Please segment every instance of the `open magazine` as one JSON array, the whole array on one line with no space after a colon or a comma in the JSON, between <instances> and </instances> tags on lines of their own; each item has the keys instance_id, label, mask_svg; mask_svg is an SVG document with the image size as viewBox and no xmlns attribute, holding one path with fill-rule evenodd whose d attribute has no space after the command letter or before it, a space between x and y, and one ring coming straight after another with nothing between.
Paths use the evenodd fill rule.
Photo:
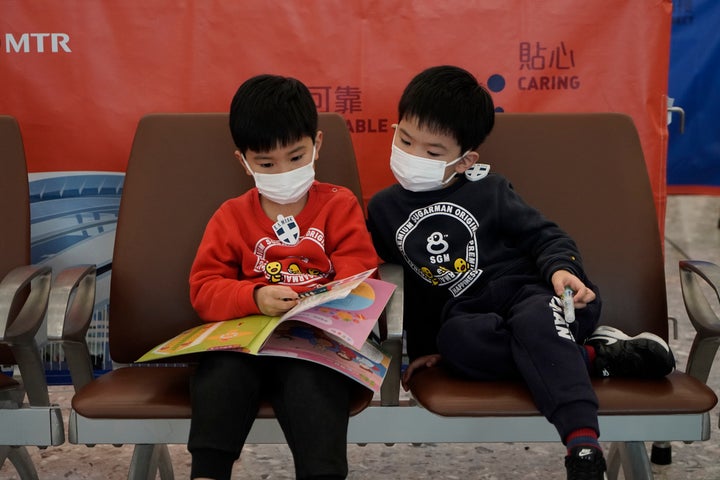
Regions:
<instances>
[{"instance_id":1,"label":"open magazine","mask_svg":"<svg viewBox=\"0 0 720 480\"><path fill-rule=\"evenodd\" d=\"M370 278L373 269L357 275L331 282L305 294L295 307L280 317L256 315L220 322L209 322L185 331L152 349L140 358L137 362L154 361L173 356L216 350L229 350L260 355L290 356L319 363L341 372L375 391L379 390L391 358L368 338L372 330L395 288L392 283Z\"/></svg>"}]
</instances>

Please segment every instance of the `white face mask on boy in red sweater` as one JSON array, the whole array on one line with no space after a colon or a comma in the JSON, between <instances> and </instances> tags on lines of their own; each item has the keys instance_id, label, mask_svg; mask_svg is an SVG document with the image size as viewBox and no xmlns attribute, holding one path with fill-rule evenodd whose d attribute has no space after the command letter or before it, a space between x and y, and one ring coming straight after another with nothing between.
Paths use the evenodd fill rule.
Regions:
<instances>
[{"instance_id":1,"label":"white face mask on boy in red sweater","mask_svg":"<svg viewBox=\"0 0 720 480\"><path fill-rule=\"evenodd\" d=\"M260 194L272 201L279 204L288 204L293 203L301 199L309 190L315 180L314 161L317 147L313 146L312 157L310 163L296 169L281 173L270 174L254 172L251 168L244 155L241 156L248 170L253 174L256 186Z\"/></svg>"}]
</instances>

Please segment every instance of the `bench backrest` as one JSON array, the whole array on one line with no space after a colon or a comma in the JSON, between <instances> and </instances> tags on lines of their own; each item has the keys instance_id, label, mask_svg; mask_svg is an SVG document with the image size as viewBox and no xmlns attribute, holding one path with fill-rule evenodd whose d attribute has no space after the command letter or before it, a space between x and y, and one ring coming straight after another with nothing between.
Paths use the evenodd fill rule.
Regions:
<instances>
[{"instance_id":1,"label":"bench backrest","mask_svg":"<svg viewBox=\"0 0 720 480\"><path fill-rule=\"evenodd\" d=\"M15 118L5 115L0 115L0 224L2 231L0 235L0 281L14 268L30 264L30 225L28 176L23 143L19 126ZM11 351L4 345L0 345L0 364L15 364ZM19 311L15 310L10 312L10 318L14 318Z\"/></svg>"},{"instance_id":2,"label":"bench backrest","mask_svg":"<svg viewBox=\"0 0 720 480\"><path fill-rule=\"evenodd\" d=\"M30 225L28 176L21 133L17 122L13 117L0 115L0 223L3 233L0 237L0 278L4 277L12 268L29 264L30 258Z\"/></svg>"},{"instance_id":3,"label":"bench backrest","mask_svg":"<svg viewBox=\"0 0 720 480\"><path fill-rule=\"evenodd\" d=\"M631 334L649 330L667 339L667 314L663 258L656 213L639 139L631 118L621 114L507 114L499 114L494 131L480 149L481 161L492 165L492 170L506 175L523 197L576 238L590 277L600 288L604 304L601 322L618 327ZM110 354L116 362L131 362L157 344L200 322L189 302L187 280L191 263L208 219L223 201L241 193L254 185L234 157L226 113L160 114L146 116L139 122L128 165L119 216L113 260L110 302ZM350 186L361 199L359 180L351 140L343 118L335 114L320 114L320 128L326 133L317 164L317 179Z\"/></svg>"},{"instance_id":4,"label":"bench backrest","mask_svg":"<svg viewBox=\"0 0 720 480\"><path fill-rule=\"evenodd\" d=\"M492 170L508 177L523 198L561 226L577 241L589 276L599 287L604 302L601 323L619 327L630 335L649 330L667 339L668 324L663 255L656 210L638 135L631 118L624 114L498 114L495 129L480 148L481 162L492 164Z\"/></svg>"},{"instance_id":5,"label":"bench backrest","mask_svg":"<svg viewBox=\"0 0 720 480\"><path fill-rule=\"evenodd\" d=\"M155 114L143 117L138 124L127 169L120 208L113 256L110 299L109 326L110 352L114 362L131 363L157 344L201 322L190 305L188 279L190 268L207 221L223 201L242 193L254 185L253 179L247 175L233 155L235 148L228 128L228 115L223 113ZM347 186L362 198L352 143L344 120L338 114L320 114L319 128L324 131L323 145L316 164L318 179Z\"/></svg>"}]
</instances>

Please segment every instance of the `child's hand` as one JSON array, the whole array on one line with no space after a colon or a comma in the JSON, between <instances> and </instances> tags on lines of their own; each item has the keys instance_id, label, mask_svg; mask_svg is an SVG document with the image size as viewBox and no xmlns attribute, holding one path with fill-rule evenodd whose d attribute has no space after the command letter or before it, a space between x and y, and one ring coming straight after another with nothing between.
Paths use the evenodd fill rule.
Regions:
<instances>
[{"instance_id":1,"label":"child's hand","mask_svg":"<svg viewBox=\"0 0 720 480\"><path fill-rule=\"evenodd\" d=\"M551 278L552 285L555 292L558 297L562 298L565 287L570 287L575 292L573 298L575 308L583 308L589 303L596 299L596 294L589 288L577 277L568 271L564 270L559 270L554 272Z\"/></svg>"},{"instance_id":2,"label":"child's hand","mask_svg":"<svg viewBox=\"0 0 720 480\"><path fill-rule=\"evenodd\" d=\"M254 299L259 309L264 315L273 316L280 316L296 305L298 300L298 294L291 288L287 286L272 285L262 287L254 291Z\"/></svg>"},{"instance_id":3,"label":"child's hand","mask_svg":"<svg viewBox=\"0 0 720 480\"><path fill-rule=\"evenodd\" d=\"M422 368L428 368L438 364L441 359L441 354L433 354L419 357L410 363L404 373L402 379L402 386L405 391L409 390L408 382L415 371Z\"/></svg>"}]
</instances>

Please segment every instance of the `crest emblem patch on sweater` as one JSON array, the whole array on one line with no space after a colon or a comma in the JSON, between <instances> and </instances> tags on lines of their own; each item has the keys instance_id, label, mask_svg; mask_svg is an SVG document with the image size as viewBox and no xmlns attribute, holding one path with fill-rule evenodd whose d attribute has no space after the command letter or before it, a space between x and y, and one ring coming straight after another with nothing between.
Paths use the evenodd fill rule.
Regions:
<instances>
[{"instance_id":1,"label":"crest emblem patch on sweater","mask_svg":"<svg viewBox=\"0 0 720 480\"><path fill-rule=\"evenodd\" d=\"M295 245L298 241L300 237L300 231L299 226L292 215L285 217L281 215L278 215L278 220L274 223L272 227L278 239L283 243L289 245Z\"/></svg>"}]
</instances>

